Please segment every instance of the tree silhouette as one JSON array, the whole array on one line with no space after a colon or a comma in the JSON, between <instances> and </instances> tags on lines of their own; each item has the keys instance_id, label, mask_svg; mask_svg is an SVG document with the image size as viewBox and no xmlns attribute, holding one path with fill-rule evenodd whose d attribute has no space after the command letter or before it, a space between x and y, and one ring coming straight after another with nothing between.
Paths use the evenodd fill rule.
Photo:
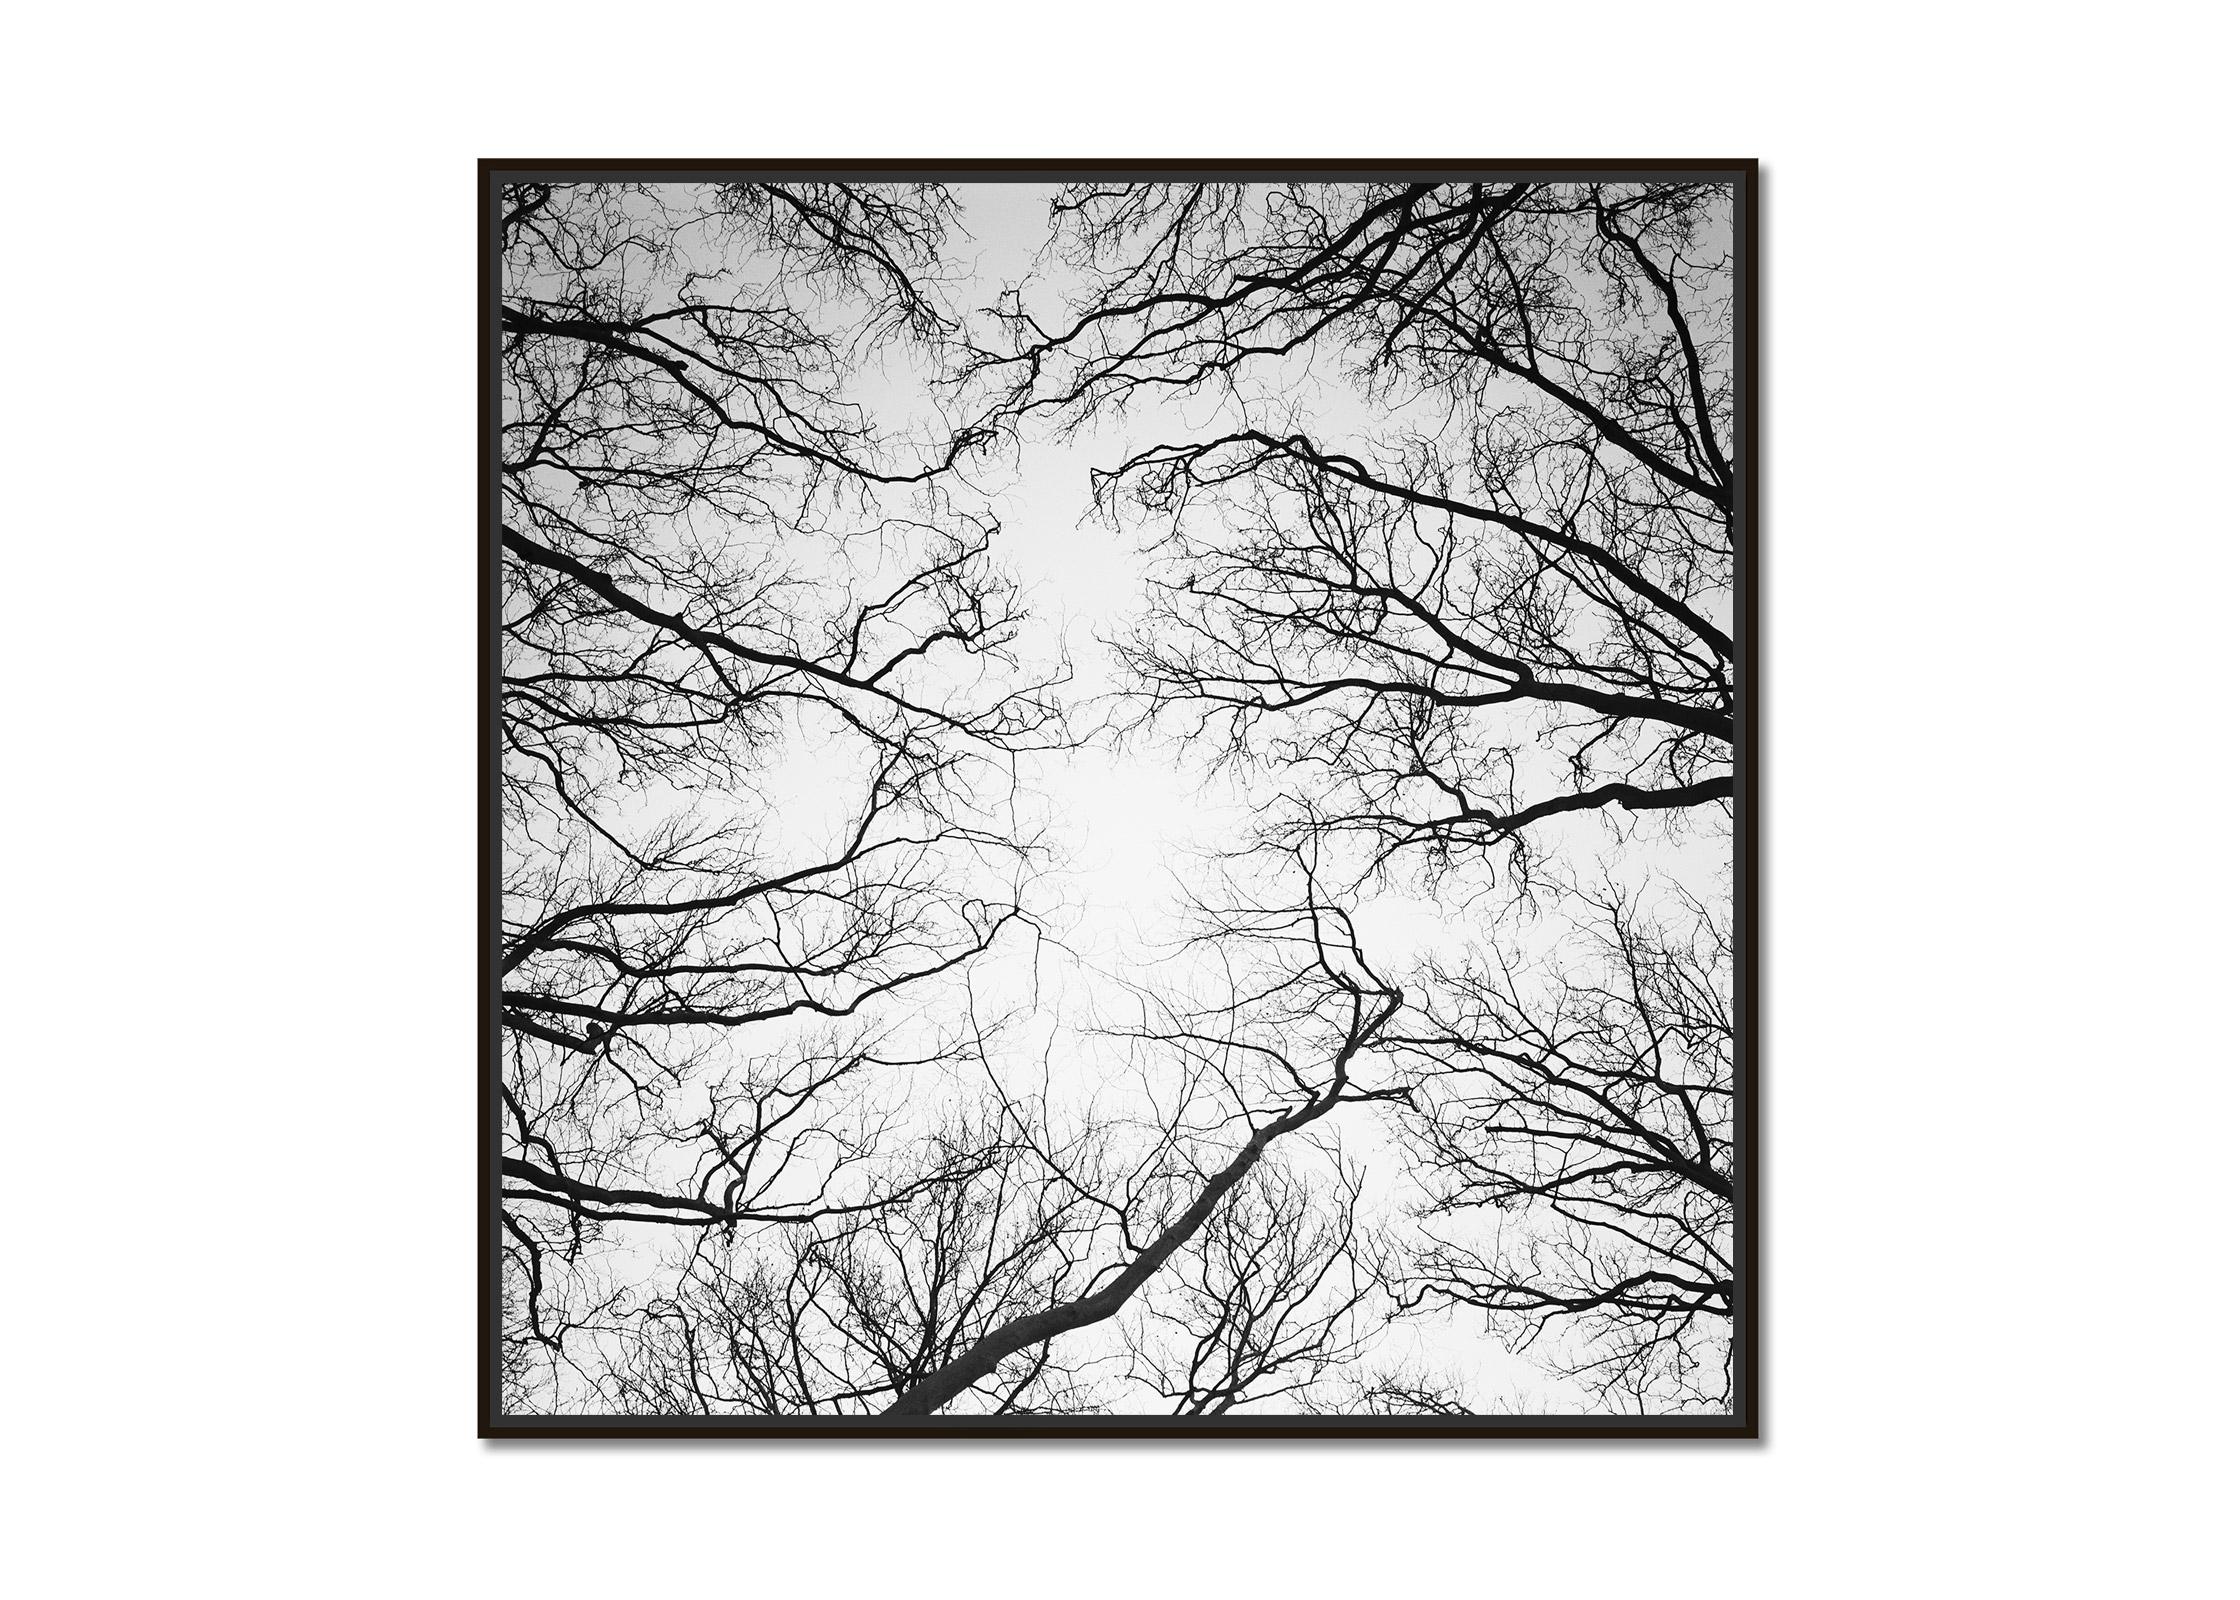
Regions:
<instances>
[{"instance_id":1,"label":"tree silhouette","mask_svg":"<svg viewBox=\"0 0 2240 1600\"><path fill-rule=\"evenodd\" d=\"M1074 285L1061 314L1012 296L975 370L1014 427L1212 412L1195 437L1138 446L1097 479L1108 520L1141 536L1155 562L1150 607L1118 647L1133 680L1127 723L1140 738L1173 737L1259 784L1262 850L1306 851L1365 895L1405 873L1493 947L1473 961L1429 960L1409 978L1418 1001L1395 1027L1413 1091L1388 1109L1427 1199L1400 1293L1480 1308L1520 1347L1557 1325L1576 1335L1550 1358L1601 1402L1639 1409L1725 1407L1733 1270L1731 950L1701 902L1675 891L1696 932L1676 947L1623 890L1582 902L1570 885L1580 862L1609 852L1648 861L1638 822L1664 822L1678 844L1730 835L1736 700L1732 208L1724 187L1695 184L1077 184L1053 202L1054 254ZM1504 947L1527 930L1475 897L1491 884L1585 910L1614 973L1527 994ZM1502 1219L1489 1241L1451 1231L1478 1210Z\"/></svg>"},{"instance_id":2,"label":"tree silhouette","mask_svg":"<svg viewBox=\"0 0 2240 1600\"><path fill-rule=\"evenodd\" d=\"M976 370L999 390L998 415L1079 427L1107 412L1183 394L1219 397L1227 424L1202 437L1141 448L1101 477L1106 506L1150 531L1161 563L1152 610L1126 646L1146 708L1232 756L1302 771L1293 830L1361 834L1380 858L1419 847L1441 854L1524 839L1535 824L1571 811L1667 811L1720 804L1732 793L1734 505L1730 210L1725 189L1701 185L1077 185L1054 202L1060 257L1081 281L1062 326L1047 327L1014 296L1004 314L1013 346L981 353Z\"/></svg>"},{"instance_id":3,"label":"tree silhouette","mask_svg":"<svg viewBox=\"0 0 2240 1600\"><path fill-rule=\"evenodd\" d=\"M1285 1411L1448 1417L1506 1405L1390 1339L1400 1321L1486 1326L1607 1410L1725 1410L1734 1286L1733 953L1718 895L1687 886L1729 827L1736 725L1731 213L1726 189L1705 184L1084 184L1057 191L1041 272L979 317L956 309L959 204L933 184L531 182L505 190L499 227L502 890L498 945L502 1394L508 1414L800 1416ZM1257 820L1221 861L1191 863L1190 925L1167 962L1098 971L1049 926L1035 774L1082 739L1064 650L1012 575L983 471L1013 448L1182 418L1189 437L1119 448L1084 488L1148 553L1146 601L1115 646L1114 729L1163 760L1191 753L1246 786ZM1370 908L1393 892L1437 905L1447 936L1410 965L1377 954Z\"/></svg>"},{"instance_id":4,"label":"tree silhouette","mask_svg":"<svg viewBox=\"0 0 2240 1600\"><path fill-rule=\"evenodd\" d=\"M1550 1325L1577 1333L1554 1362L1599 1399L1641 1411L1732 1407L1732 1378L1727 1359L1735 1294L1732 943L1721 915L1682 894L1683 917L1670 927L1651 921L1636 899L1608 892L1581 906L1578 967L1462 966L1427 973L1424 1008L1393 1031L1388 1044L1411 1091L1399 1126L1428 1197L1405 1271L1412 1296L1430 1295L1487 1311L1517 1349L1533 1348Z\"/></svg>"},{"instance_id":5,"label":"tree silhouette","mask_svg":"<svg viewBox=\"0 0 2240 1600\"><path fill-rule=\"evenodd\" d=\"M928 456L882 433L848 395L853 356L948 328L927 286L952 208L937 189L748 185L694 188L531 184L507 191L502 229L504 902L502 940L505 1229L520 1317L507 1334L552 1352L607 1294L596 1261L624 1223L690 1230L792 1227L902 1204L997 1159L971 1150L902 1174L885 1159L911 1055L864 1018L872 1002L957 971L1015 928L1031 843L995 823L1015 753L1064 735L1048 685L1018 674L1019 598L990 557L995 524L955 512L935 483L959 443Z\"/></svg>"}]
</instances>

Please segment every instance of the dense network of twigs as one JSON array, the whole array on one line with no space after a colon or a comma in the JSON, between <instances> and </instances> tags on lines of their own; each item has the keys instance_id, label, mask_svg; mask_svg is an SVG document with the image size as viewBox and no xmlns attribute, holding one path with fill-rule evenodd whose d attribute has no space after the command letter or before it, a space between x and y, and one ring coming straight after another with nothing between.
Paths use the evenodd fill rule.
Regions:
<instances>
[{"instance_id":1,"label":"dense network of twigs","mask_svg":"<svg viewBox=\"0 0 2240 1600\"><path fill-rule=\"evenodd\" d=\"M1531 1406L1472 1377L1472 1340L1525 1353L1568 1406L1666 1412L1728 1407L1735 1177L1729 890L1715 869L1731 831L1736 495L1729 193L1701 184L1089 184L1056 191L1039 272L986 309L954 305L958 203L926 184L518 185L501 216L503 917L500 938L505 1407L518 1413L810 1415L1270 1409L1436 1415ZM1003 564L1003 528L963 477L1017 439L1111 439L1145 425L1186 434L1118 448L1088 486L1108 525L1146 550L1150 587L1115 655L1124 687L1109 730L1222 770L1256 797L1257 825L1201 883L1184 954L1219 982L1132 981L1062 1027L1043 1015L1032 772L1087 736L1055 649ZM1456 935L1431 952L1380 955L1363 908L1392 893L1435 904Z\"/></svg>"}]
</instances>

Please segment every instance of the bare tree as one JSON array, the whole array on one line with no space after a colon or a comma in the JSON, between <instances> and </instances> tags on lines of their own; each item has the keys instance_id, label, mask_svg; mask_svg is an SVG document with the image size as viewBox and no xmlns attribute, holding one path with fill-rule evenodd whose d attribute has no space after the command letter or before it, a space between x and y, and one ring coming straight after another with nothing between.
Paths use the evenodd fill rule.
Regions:
<instances>
[{"instance_id":1,"label":"bare tree","mask_svg":"<svg viewBox=\"0 0 2240 1600\"><path fill-rule=\"evenodd\" d=\"M1304 1392L1350 1364L1399 1309L1388 1290L1395 1272L1356 1215L1363 1178L1336 1140L1311 1135L1339 1107L1389 1095L1353 1075L1401 1000L1366 970L1341 916L1313 903L1260 910L1247 980L1223 1002L1178 1012L1145 993L1141 1017L1104 1035L1137 1070L1104 1074L1097 1115L1071 1115L999 1081L987 1031L947 1053L951 1065L977 1052L989 1074L957 1114L919 1140L894 1142L880 1202L796 1216L773 1248L771 1231L726 1220L701 1231L666 1289L597 1300L569 1331L601 1351L599 1370L584 1379L602 1403L626 1414L923 1415L939 1410L1023 1414L1127 1408L1140 1388L1180 1414L1211 1414ZM1109 1085L1134 1076L1144 1089L1133 1115L1113 1105ZM1327 1175L1283 1159L1278 1144L1312 1144ZM1105 1343L1075 1336L1134 1312Z\"/></svg>"},{"instance_id":2,"label":"bare tree","mask_svg":"<svg viewBox=\"0 0 2240 1600\"><path fill-rule=\"evenodd\" d=\"M1426 1197L1405 1292L1483 1309L1517 1349L1533 1348L1551 1326L1567 1330L1553 1363L1603 1401L1635 1410L1728 1409L1733 1399L1728 1355L1735 1294L1732 948L1724 917L1682 893L1684 917L1669 927L1649 920L1636 898L1607 890L1587 903L1573 947L1535 973L1515 964L1439 969L1428 976L1426 1007L1399 1024L1385 1042L1411 1092L1399 1126Z\"/></svg>"},{"instance_id":3,"label":"bare tree","mask_svg":"<svg viewBox=\"0 0 2240 1600\"><path fill-rule=\"evenodd\" d=\"M507 192L502 230L503 751L506 870L502 943L505 1214L515 1343L549 1352L548 1378L561 1381L560 1344L611 1297L594 1261L623 1224L693 1230L800 1225L904 1203L995 1158L969 1151L900 1177L883 1157L912 1057L868 1017L881 998L957 971L1014 928L1031 845L997 820L1016 753L1063 735L1047 684L1022 680L1013 649L1025 619L991 552L994 523L953 510L935 481L967 442L886 438L847 396L859 362L893 342L937 338L948 326L928 285L951 207L936 189L747 185L676 188L531 184Z\"/></svg>"},{"instance_id":4,"label":"bare tree","mask_svg":"<svg viewBox=\"0 0 2240 1600\"><path fill-rule=\"evenodd\" d=\"M1725 190L1703 185L1078 185L1054 201L1059 256L1085 285L1051 326L1015 297L1004 311L1012 346L981 354L979 376L1000 386L997 415L1078 426L1106 411L1180 394L1217 394L1229 421L1204 437L1142 448L1102 478L1105 502L1150 527L1161 566L1150 616L1126 646L1146 704L1232 755L1319 773L1289 821L1294 830L1360 833L1382 858L1417 846L1442 854L1522 839L1534 824L1569 811L1668 811L1721 803L1732 791L1734 500L1730 221Z\"/></svg>"},{"instance_id":5,"label":"bare tree","mask_svg":"<svg viewBox=\"0 0 2240 1600\"><path fill-rule=\"evenodd\" d=\"M1475 884L1577 899L1567 886L1597 818L1605 841L1628 837L1637 816L1706 840L1731 834L1736 651L1731 629L1736 533L1730 197L1706 184L1076 185L1054 201L1053 252L1075 285L1061 313L1016 294L1000 311L1009 340L976 359L996 417L1079 429L1110 413L1171 418L1177 394L1216 402L1216 421L1191 438L1137 448L1098 478L1098 497L1115 524L1140 530L1155 564L1146 616L1120 643L1139 737L1165 730L1259 784L1262 850L1313 855L1362 890L1403 870L1498 947L1529 931L1500 912L1475 913ZM1385 1041L1408 1065L1389 1114L1427 1196L1427 1233L1407 1251L1405 1297L1474 1306L1609 1405L1663 1410L1726 1404L1733 1231L1731 959L1708 910L1678 891L1698 930L1678 945L1617 889L1592 911L1615 974L1526 993L1514 955L1429 963L1413 977L1421 998ZM1479 1211L1502 1219L1490 1238L1445 1226ZM1376 1404L1440 1392L1400 1378Z\"/></svg>"},{"instance_id":6,"label":"bare tree","mask_svg":"<svg viewBox=\"0 0 2240 1600\"><path fill-rule=\"evenodd\" d=\"M1128 1335L1131 1381L1147 1386L1177 1415L1220 1416L1244 1404L1291 1398L1311 1402L1325 1380L1358 1361L1393 1315L1386 1291L1395 1271L1360 1217L1366 1173L1341 1155L1325 1151L1330 1173L1302 1171L1289 1160L1266 1160L1229 1197L1173 1262Z\"/></svg>"},{"instance_id":7,"label":"bare tree","mask_svg":"<svg viewBox=\"0 0 2240 1600\"><path fill-rule=\"evenodd\" d=\"M1111 1319L1173 1260L1198 1265L1199 1308L1214 1317L1197 1334L1221 1340L1220 1324L1272 1291L1254 1272L1222 1272L1208 1264L1255 1204L1248 1180L1260 1179L1259 1200L1282 1193L1282 1179L1265 1166L1276 1143L1311 1128L1348 1103L1378 1100L1390 1091L1357 1080L1355 1071L1402 1003L1402 995L1372 970L1344 913L1321 899L1310 878L1300 899L1231 910L1200 939L1247 944L1252 964L1244 983L1220 1002L1185 1012L1165 1003L1121 1034L1179 1071L1179 1084L1156 1100L1149 1131L1116 1193L1095 1194L1073 1177L1067 1183L1106 1214L1109 1235L1079 1289L989 1327L973 1344L905 1389L887 1410L898 1415L926 1414L983 1383L1005 1362L1067 1334ZM1300 1298L1299 1275L1313 1258L1346 1254L1351 1225L1281 1274L1271 1293L1277 1302ZM1342 1314L1322 1319L1308 1342L1320 1358L1336 1362ZM1231 1351L1256 1379L1275 1369L1248 1343ZM1305 1349L1285 1360L1310 1359Z\"/></svg>"}]
</instances>

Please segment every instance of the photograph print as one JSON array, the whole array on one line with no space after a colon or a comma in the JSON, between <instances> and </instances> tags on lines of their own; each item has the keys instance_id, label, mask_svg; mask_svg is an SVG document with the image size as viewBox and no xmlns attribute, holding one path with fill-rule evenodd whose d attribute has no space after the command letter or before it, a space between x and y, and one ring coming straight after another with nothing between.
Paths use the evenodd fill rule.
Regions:
<instances>
[{"instance_id":1,"label":"photograph print","mask_svg":"<svg viewBox=\"0 0 2240 1600\"><path fill-rule=\"evenodd\" d=\"M482 642L479 1430L485 1435L1757 1435L1754 667L1756 164L650 164L487 161L479 172Z\"/></svg>"}]
</instances>

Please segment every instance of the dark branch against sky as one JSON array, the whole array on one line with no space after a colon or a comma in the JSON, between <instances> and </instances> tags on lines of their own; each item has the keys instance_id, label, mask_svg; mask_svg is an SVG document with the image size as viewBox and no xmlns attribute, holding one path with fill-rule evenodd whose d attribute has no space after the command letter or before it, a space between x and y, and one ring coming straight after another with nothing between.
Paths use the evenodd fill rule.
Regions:
<instances>
[{"instance_id":1,"label":"dark branch against sky","mask_svg":"<svg viewBox=\"0 0 2240 1600\"><path fill-rule=\"evenodd\" d=\"M777 184L516 184L501 221L503 941L501 1364L509 1413L559 1415L1719 1413L1734 1404L1733 748L1736 736L1733 194L1707 183Z\"/></svg>"}]
</instances>

